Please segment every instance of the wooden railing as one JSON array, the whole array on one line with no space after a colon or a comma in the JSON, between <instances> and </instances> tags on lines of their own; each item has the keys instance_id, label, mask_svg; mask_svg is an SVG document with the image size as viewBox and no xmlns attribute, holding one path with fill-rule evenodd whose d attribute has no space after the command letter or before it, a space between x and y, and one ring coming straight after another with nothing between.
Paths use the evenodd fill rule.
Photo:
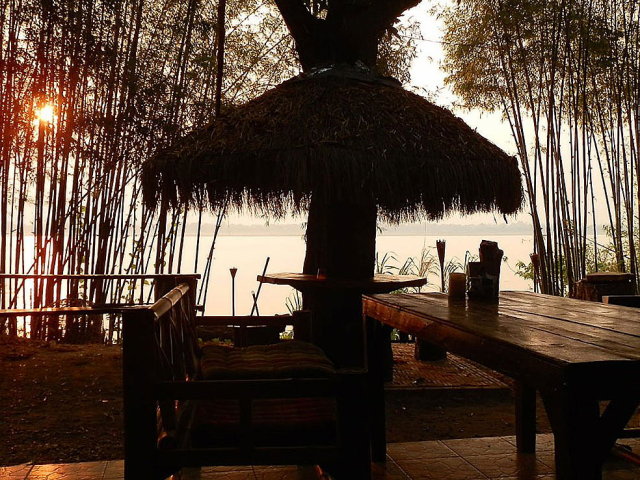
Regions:
<instances>
[{"instance_id":1,"label":"wooden railing","mask_svg":"<svg viewBox=\"0 0 640 480\"><path fill-rule=\"evenodd\" d=\"M3 310L0 310L0 334L78 343L85 342L119 342L121 338L121 318L119 309L126 306L149 304L157 300L179 283L188 283L195 292L199 274L126 274L122 275L96 274L0 274L0 290ZM195 309L195 296L191 295L193 305Z\"/></svg>"}]
</instances>

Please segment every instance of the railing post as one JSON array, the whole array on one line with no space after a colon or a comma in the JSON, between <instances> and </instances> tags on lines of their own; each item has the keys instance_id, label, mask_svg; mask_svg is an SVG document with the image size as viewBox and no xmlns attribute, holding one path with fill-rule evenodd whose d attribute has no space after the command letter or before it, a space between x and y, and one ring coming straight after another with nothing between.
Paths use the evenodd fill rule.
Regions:
<instances>
[{"instance_id":1,"label":"railing post","mask_svg":"<svg viewBox=\"0 0 640 480\"><path fill-rule=\"evenodd\" d=\"M196 306L197 292L197 282L198 280L196 276L190 276L184 280L189 286L189 290L187 294L188 307L189 317L195 327Z\"/></svg>"},{"instance_id":2,"label":"railing post","mask_svg":"<svg viewBox=\"0 0 640 480\"><path fill-rule=\"evenodd\" d=\"M154 327L155 313L148 309L135 309L125 313L123 317L123 387L124 409L125 480L153 478L154 462L157 438L156 402L153 397L153 385L155 381L156 361L156 343Z\"/></svg>"},{"instance_id":3,"label":"railing post","mask_svg":"<svg viewBox=\"0 0 640 480\"><path fill-rule=\"evenodd\" d=\"M158 277L154 279L154 302L157 301L170 291L176 286L178 281L176 277L172 276L166 277Z\"/></svg>"}]
</instances>

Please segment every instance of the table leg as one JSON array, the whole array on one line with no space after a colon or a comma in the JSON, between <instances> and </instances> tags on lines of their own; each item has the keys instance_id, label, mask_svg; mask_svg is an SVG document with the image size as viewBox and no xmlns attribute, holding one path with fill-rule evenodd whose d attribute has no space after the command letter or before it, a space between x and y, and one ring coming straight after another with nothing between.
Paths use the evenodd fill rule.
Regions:
<instances>
[{"instance_id":1,"label":"table leg","mask_svg":"<svg viewBox=\"0 0 640 480\"><path fill-rule=\"evenodd\" d=\"M624 397L618 397L611 400L601 416L599 432L599 449L603 452L603 456L609 453L615 444L616 440L620 438L627 424L634 414L640 403L640 398L632 395Z\"/></svg>"},{"instance_id":2,"label":"table leg","mask_svg":"<svg viewBox=\"0 0 640 480\"><path fill-rule=\"evenodd\" d=\"M384 382L393 382L393 351L391 339L391 334L394 328L376 321L376 337L377 341L376 346L376 355L380 356L382 377Z\"/></svg>"},{"instance_id":3,"label":"table leg","mask_svg":"<svg viewBox=\"0 0 640 480\"><path fill-rule=\"evenodd\" d=\"M516 424L516 439L518 452L523 453L534 453L536 445L536 393L535 389L528 386L519 380L515 382L515 402Z\"/></svg>"},{"instance_id":4,"label":"table leg","mask_svg":"<svg viewBox=\"0 0 640 480\"><path fill-rule=\"evenodd\" d=\"M384 384L385 344L384 337L388 337L388 333L382 324L370 317L366 317L367 343L368 377L368 398L371 439L371 454L373 462L384 462L386 458L386 430Z\"/></svg>"},{"instance_id":5,"label":"table leg","mask_svg":"<svg viewBox=\"0 0 640 480\"><path fill-rule=\"evenodd\" d=\"M552 391L540 391L554 435L556 472L557 480L602 480L601 470L603 459L597 443L598 438L599 404L597 400L572 391L568 388Z\"/></svg>"}]
</instances>

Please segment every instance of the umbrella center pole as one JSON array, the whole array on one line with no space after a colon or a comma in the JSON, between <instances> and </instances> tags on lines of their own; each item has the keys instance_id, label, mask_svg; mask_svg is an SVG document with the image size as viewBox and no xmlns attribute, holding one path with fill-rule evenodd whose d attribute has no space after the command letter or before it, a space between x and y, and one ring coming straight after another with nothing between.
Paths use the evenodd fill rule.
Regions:
<instances>
[{"instance_id":1,"label":"umbrella center pole","mask_svg":"<svg viewBox=\"0 0 640 480\"><path fill-rule=\"evenodd\" d=\"M340 202L326 203L312 200L309 211L306 239L307 243L304 272L310 274L326 274L328 285L333 278L359 280L371 278L374 274L376 225L377 210L375 205L357 205ZM312 311L312 329L314 342L323 348L329 357L340 367L355 367L364 365L364 334L362 314L361 289L321 288L307 288L303 292L304 307Z\"/></svg>"}]
</instances>

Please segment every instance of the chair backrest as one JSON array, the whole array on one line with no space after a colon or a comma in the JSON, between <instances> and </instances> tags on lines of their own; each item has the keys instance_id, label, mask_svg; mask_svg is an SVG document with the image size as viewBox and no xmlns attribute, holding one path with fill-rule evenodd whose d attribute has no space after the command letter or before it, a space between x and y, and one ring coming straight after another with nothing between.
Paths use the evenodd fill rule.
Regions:
<instances>
[{"instance_id":1,"label":"chair backrest","mask_svg":"<svg viewBox=\"0 0 640 480\"><path fill-rule=\"evenodd\" d=\"M134 307L124 312L123 319L123 387L125 434L125 455L129 457L137 455L141 449L151 453L156 447L156 442L162 442L164 438L173 438L177 427L176 404L170 400L155 401L153 393L154 387L158 382L169 381L184 381L194 378L199 370L199 353L195 331L195 302L193 302L194 291L188 283L182 283L172 289L150 306Z\"/></svg>"},{"instance_id":2,"label":"chair backrest","mask_svg":"<svg viewBox=\"0 0 640 480\"><path fill-rule=\"evenodd\" d=\"M279 340L279 334L285 331L287 326L292 326L295 340L311 341L311 311L301 310L291 314L264 316L199 316L195 318L195 323L199 333L201 328L205 330L209 327L227 327L233 330L234 345L241 347L258 344L275 343Z\"/></svg>"}]
</instances>

